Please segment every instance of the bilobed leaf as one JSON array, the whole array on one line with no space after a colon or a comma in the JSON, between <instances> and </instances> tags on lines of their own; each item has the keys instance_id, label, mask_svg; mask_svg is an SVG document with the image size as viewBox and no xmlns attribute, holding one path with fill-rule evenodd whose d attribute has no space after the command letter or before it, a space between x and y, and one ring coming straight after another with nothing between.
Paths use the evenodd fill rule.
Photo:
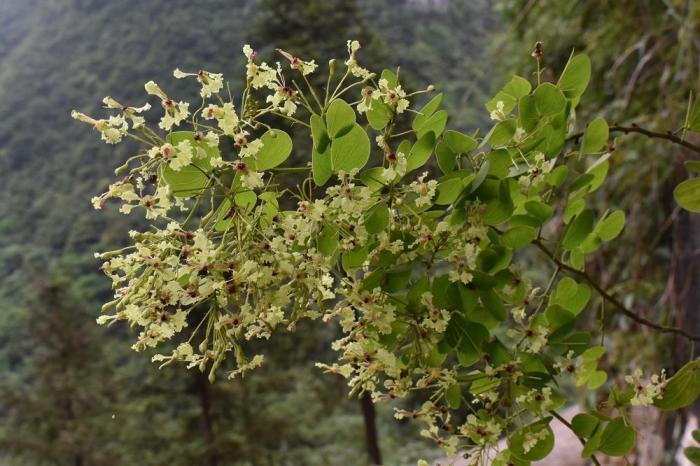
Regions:
<instances>
[{"instance_id":1,"label":"bilobed leaf","mask_svg":"<svg viewBox=\"0 0 700 466\"><path fill-rule=\"evenodd\" d=\"M677 410L691 405L700 395L700 359L695 359L684 366L668 380L662 398L655 400L654 405L663 410Z\"/></svg>"},{"instance_id":2,"label":"bilobed leaf","mask_svg":"<svg viewBox=\"0 0 700 466\"><path fill-rule=\"evenodd\" d=\"M331 166L334 172L344 171L348 172L354 169L361 169L367 162L369 158L370 148L370 143L368 135L361 126L355 123L350 132L334 140L331 144Z\"/></svg>"},{"instance_id":3,"label":"bilobed leaf","mask_svg":"<svg viewBox=\"0 0 700 466\"><path fill-rule=\"evenodd\" d=\"M532 215L536 217L543 222L547 220L552 217L554 213L554 209L548 205L542 202L536 201L527 201L524 206L527 212Z\"/></svg>"},{"instance_id":4,"label":"bilobed leaf","mask_svg":"<svg viewBox=\"0 0 700 466\"><path fill-rule=\"evenodd\" d=\"M439 182L437 189L437 195L434 203L440 205L448 205L455 201L464 188L462 180L457 177L452 178Z\"/></svg>"},{"instance_id":5,"label":"bilobed leaf","mask_svg":"<svg viewBox=\"0 0 700 466\"><path fill-rule=\"evenodd\" d=\"M428 121L429 118L436 112L440 105L443 96L442 92L434 97L425 105L420 109L414 120L412 124L412 129L417 130Z\"/></svg>"},{"instance_id":6,"label":"bilobed leaf","mask_svg":"<svg viewBox=\"0 0 700 466\"><path fill-rule=\"evenodd\" d=\"M491 146L496 147L506 145L511 141L516 130L517 125L515 119L507 119L496 124L489 133L486 138Z\"/></svg>"},{"instance_id":7,"label":"bilobed leaf","mask_svg":"<svg viewBox=\"0 0 700 466\"><path fill-rule=\"evenodd\" d=\"M585 307L590 299L591 291L589 287L583 283L578 283L570 277L564 277L557 285L551 298L550 303L559 305L573 313L574 315L578 315Z\"/></svg>"},{"instance_id":8,"label":"bilobed leaf","mask_svg":"<svg viewBox=\"0 0 700 466\"><path fill-rule=\"evenodd\" d=\"M378 131L386 127L392 116L392 112L390 108L380 100L374 99L371 103L371 108L366 112L367 120L372 128Z\"/></svg>"},{"instance_id":9,"label":"bilobed leaf","mask_svg":"<svg viewBox=\"0 0 700 466\"><path fill-rule=\"evenodd\" d=\"M596 227L596 230L600 238L605 241L609 241L617 237L621 232L624 227L625 221L625 216L624 212L620 210L616 210L608 215L601 219Z\"/></svg>"},{"instance_id":10,"label":"bilobed leaf","mask_svg":"<svg viewBox=\"0 0 700 466\"><path fill-rule=\"evenodd\" d=\"M673 192L674 198L681 207L692 212L700 212L700 178L693 178L688 180L684 181L677 185Z\"/></svg>"},{"instance_id":11,"label":"bilobed leaf","mask_svg":"<svg viewBox=\"0 0 700 466\"><path fill-rule=\"evenodd\" d=\"M444 130L448 119L448 115L447 111L443 110L439 110L433 114L420 126L416 130L417 138L419 139L429 132L433 132L436 138L440 136Z\"/></svg>"},{"instance_id":12,"label":"bilobed leaf","mask_svg":"<svg viewBox=\"0 0 700 466\"><path fill-rule=\"evenodd\" d=\"M260 139L263 145L255 156L253 166L256 171L262 171L271 169L283 163L289 156L292 150L292 141L289 135L284 131L276 129L271 129L264 133Z\"/></svg>"},{"instance_id":13,"label":"bilobed leaf","mask_svg":"<svg viewBox=\"0 0 700 466\"><path fill-rule=\"evenodd\" d=\"M513 434L508 440L508 445L511 452L516 458L527 461L538 461L547 457L554 447L554 435L552 430L548 424L550 419L547 419L542 421L538 421L523 428ZM543 435L543 438L539 439L536 444L525 452L524 442L534 434L539 435Z\"/></svg>"},{"instance_id":14,"label":"bilobed leaf","mask_svg":"<svg viewBox=\"0 0 700 466\"><path fill-rule=\"evenodd\" d=\"M365 226L369 234L377 234L386 229L389 224L390 218L390 212L386 203L382 202L373 208L365 222Z\"/></svg>"},{"instance_id":15,"label":"bilobed leaf","mask_svg":"<svg viewBox=\"0 0 700 466\"><path fill-rule=\"evenodd\" d=\"M448 388L445 392L445 397L448 404L452 409L458 409L461 404L461 386L459 383L455 383Z\"/></svg>"},{"instance_id":16,"label":"bilobed leaf","mask_svg":"<svg viewBox=\"0 0 700 466\"><path fill-rule=\"evenodd\" d=\"M438 166L443 173L446 174L453 172L455 168L456 162L456 155L444 140L439 142L435 147L435 152Z\"/></svg>"},{"instance_id":17,"label":"bilobed leaf","mask_svg":"<svg viewBox=\"0 0 700 466\"><path fill-rule=\"evenodd\" d=\"M600 420L595 416L588 413L580 413L573 417L571 421L572 427L573 430L578 437L585 439L590 438L593 434L596 428L600 424Z\"/></svg>"},{"instance_id":18,"label":"bilobed leaf","mask_svg":"<svg viewBox=\"0 0 700 466\"><path fill-rule=\"evenodd\" d=\"M210 158L219 156L219 149L216 147L210 147L194 140L194 132L188 131L171 132L167 137L167 142L175 146L182 141L190 141L193 147L199 147L205 150L206 156L202 158L195 158L191 164L184 167L177 171L172 169L166 164L161 164L159 168L159 176L170 188L174 196L179 197L191 197L200 194L207 184L209 179L208 174L211 170Z\"/></svg>"},{"instance_id":19,"label":"bilobed leaf","mask_svg":"<svg viewBox=\"0 0 700 466\"><path fill-rule=\"evenodd\" d=\"M326 128L332 140L352 128L356 121L355 111L353 109L348 103L341 99L335 99L329 106L326 115Z\"/></svg>"},{"instance_id":20,"label":"bilobed leaf","mask_svg":"<svg viewBox=\"0 0 700 466\"><path fill-rule=\"evenodd\" d=\"M407 156L407 173L424 165L428 160L432 152L435 142L435 136L433 132L428 132L421 137L413 146Z\"/></svg>"},{"instance_id":21,"label":"bilobed leaf","mask_svg":"<svg viewBox=\"0 0 700 466\"><path fill-rule=\"evenodd\" d=\"M312 148L312 174L314 182L319 186L325 185L332 175L331 160L330 150L327 150L323 153L319 153L316 148Z\"/></svg>"},{"instance_id":22,"label":"bilobed leaf","mask_svg":"<svg viewBox=\"0 0 700 466\"><path fill-rule=\"evenodd\" d=\"M482 353L482 346L488 339L490 335L485 326L475 322L466 322L465 327L461 334L461 340L457 349L457 355L461 364L468 366L478 362Z\"/></svg>"},{"instance_id":23,"label":"bilobed leaf","mask_svg":"<svg viewBox=\"0 0 700 466\"><path fill-rule=\"evenodd\" d=\"M504 104L504 112L508 115L520 98L530 93L531 85L529 81L519 76L514 76L486 105L487 110L490 112L496 109L498 101L502 101Z\"/></svg>"},{"instance_id":24,"label":"bilobed leaf","mask_svg":"<svg viewBox=\"0 0 700 466\"><path fill-rule=\"evenodd\" d=\"M454 130L447 130L443 136L444 140L450 148L455 154L465 154L476 148L477 142L474 138Z\"/></svg>"},{"instance_id":25,"label":"bilobed leaf","mask_svg":"<svg viewBox=\"0 0 700 466\"><path fill-rule=\"evenodd\" d=\"M320 153L324 153L326 150L330 142L330 140L325 124L320 116L316 114L312 114L310 118L311 133L313 142L313 147Z\"/></svg>"},{"instance_id":26,"label":"bilobed leaf","mask_svg":"<svg viewBox=\"0 0 700 466\"><path fill-rule=\"evenodd\" d=\"M581 96L585 90L590 80L591 72L591 65L590 60L587 55L583 54L576 55L572 55L564 69L557 85L568 99L574 99Z\"/></svg>"},{"instance_id":27,"label":"bilobed leaf","mask_svg":"<svg viewBox=\"0 0 700 466\"><path fill-rule=\"evenodd\" d=\"M590 154L598 152L604 147L607 142L609 135L609 130L607 122L602 118L596 118L588 124L583 136L581 152L584 154Z\"/></svg>"},{"instance_id":28,"label":"bilobed leaf","mask_svg":"<svg viewBox=\"0 0 700 466\"><path fill-rule=\"evenodd\" d=\"M539 113L544 116L554 116L564 111L566 104L566 100L562 91L550 83L543 83L534 90L534 97L535 105Z\"/></svg>"},{"instance_id":29,"label":"bilobed leaf","mask_svg":"<svg viewBox=\"0 0 700 466\"><path fill-rule=\"evenodd\" d=\"M562 239L562 246L566 249L573 249L583 242L593 229L595 217L593 211L589 209L586 209L576 216L576 217L568 227Z\"/></svg>"},{"instance_id":30,"label":"bilobed leaf","mask_svg":"<svg viewBox=\"0 0 700 466\"><path fill-rule=\"evenodd\" d=\"M603 431L598 448L602 452L610 456L623 456L631 451L635 444L636 440L636 433L633 427L627 424L624 418L618 417L609 422Z\"/></svg>"},{"instance_id":31,"label":"bilobed leaf","mask_svg":"<svg viewBox=\"0 0 700 466\"><path fill-rule=\"evenodd\" d=\"M518 249L532 242L537 236L537 232L534 228L527 226L522 225L518 226L515 226L505 232L501 235L501 244L511 249Z\"/></svg>"}]
</instances>

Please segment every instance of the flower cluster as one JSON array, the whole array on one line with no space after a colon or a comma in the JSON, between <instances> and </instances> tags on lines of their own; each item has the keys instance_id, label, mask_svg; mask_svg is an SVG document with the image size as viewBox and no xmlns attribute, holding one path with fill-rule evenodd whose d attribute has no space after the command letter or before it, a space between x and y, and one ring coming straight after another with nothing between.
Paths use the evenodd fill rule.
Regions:
<instances>
[{"instance_id":1,"label":"flower cluster","mask_svg":"<svg viewBox=\"0 0 700 466\"><path fill-rule=\"evenodd\" d=\"M338 360L316 366L347 379L351 393L369 392L375 401L403 398L416 391L425 391L428 400L418 410L396 410L396 417L424 422L423 435L453 455L461 449L471 465L505 460L512 454L530 458L548 439L547 414L563 404L557 381L571 375L579 386L603 384L605 374L596 368L604 348L580 349L579 339L566 340L588 298L585 286L560 277L558 266L544 291L526 281L513 261L514 252L538 238L544 221L553 214L546 203L563 181L552 177L561 144L540 142L554 132L548 115L538 127L510 118L502 101L497 102L490 117L513 126L487 149L494 130L481 141L453 130L445 131L445 111L437 111L439 96L419 110L410 109L418 92L407 93L395 73L385 69L380 78L358 64L359 41L349 41L345 73L334 82L335 62L330 63L329 89L318 93L306 77L318 70L317 64L278 49L288 66L266 64L249 45L242 48L247 61L244 85L237 100L220 95L225 83L222 73L174 71L175 78L192 78L200 85L201 104L174 100L152 81L146 84L146 93L159 99L162 110L156 130L146 120L150 104L130 108L109 97L103 103L114 114L99 120L75 111L72 116L95 127L108 144L132 137L146 146L116 171L128 173L92 202L99 209L110 199L120 200L123 214L141 207L152 221L149 230L131 233L132 245L97 256L114 287L114 300L105 305L101 325L122 321L139 330L134 350L159 349L153 360L164 365L180 362L215 377L220 370L233 379L264 364L265 354L248 354L251 340L269 339L279 328L294 330L300 318L337 322L344 333L333 344ZM266 123L271 115L308 128L314 147L299 167L281 166L294 150L289 134ZM643 385L639 374L627 380L636 387L632 404L648 404L663 394L664 374ZM500 438L530 421L538 423L518 433L509 452L495 452ZM288 171L308 175L296 189L284 188ZM379 149L374 154L366 128L356 118L367 117ZM410 111L416 115L410 130L393 133ZM300 88L287 74L295 72L307 89ZM568 253L571 261L583 253L582 247ZM438 163L428 163L434 151ZM467 406L469 415L456 411Z\"/></svg>"}]
</instances>

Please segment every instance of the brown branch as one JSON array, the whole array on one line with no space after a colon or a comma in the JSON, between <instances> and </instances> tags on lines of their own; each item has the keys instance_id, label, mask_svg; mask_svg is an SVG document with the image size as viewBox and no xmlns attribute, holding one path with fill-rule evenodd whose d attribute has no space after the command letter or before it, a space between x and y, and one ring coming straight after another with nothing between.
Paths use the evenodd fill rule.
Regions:
<instances>
[{"instance_id":1,"label":"brown branch","mask_svg":"<svg viewBox=\"0 0 700 466\"><path fill-rule=\"evenodd\" d=\"M597 291L599 295L612 304L616 312L623 314L634 321L640 324L656 330L662 333L671 333L679 335L693 341L700 341L700 336L693 335L680 328L664 326L650 321L627 308L620 301L605 290L585 272L577 269L566 264L559 260L540 240L536 240L532 243L537 247L554 262L557 266L566 271L581 278L585 281Z\"/></svg>"},{"instance_id":2,"label":"brown branch","mask_svg":"<svg viewBox=\"0 0 700 466\"><path fill-rule=\"evenodd\" d=\"M644 135L650 138L664 139L674 143L680 145L697 153L700 153L700 146L691 143L682 139L671 132L656 132L640 127L635 124L631 124L630 126L620 126L618 125L610 126L609 131L612 132L619 132L627 134L632 133L636 133ZM585 134L581 132L572 135L567 138L567 141L572 141L576 142Z\"/></svg>"}]
</instances>

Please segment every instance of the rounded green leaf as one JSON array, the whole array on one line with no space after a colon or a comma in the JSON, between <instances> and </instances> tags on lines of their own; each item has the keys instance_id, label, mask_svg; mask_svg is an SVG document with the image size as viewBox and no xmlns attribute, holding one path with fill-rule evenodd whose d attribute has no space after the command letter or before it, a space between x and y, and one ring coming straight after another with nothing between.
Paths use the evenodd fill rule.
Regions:
<instances>
[{"instance_id":1,"label":"rounded green leaf","mask_svg":"<svg viewBox=\"0 0 700 466\"><path fill-rule=\"evenodd\" d=\"M263 145L255 156L253 165L256 171L262 171L271 169L283 163L289 156L292 150L292 141L290 136L284 131L276 129L271 129L264 133L261 138Z\"/></svg>"},{"instance_id":2,"label":"rounded green leaf","mask_svg":"<svg viewBox=\"0 0 700 466\"><path fill-rule=\"evenodd\" d=\"M219 157L219 149L215 147L209 147L201 143L194 140L194 133L190 131L181 131L172 133L167 136L167 141L174 146L183 141L189 141L193 146L205 149L206 157L202 158L195 158L192 164L186 166L177 171L172 169L166 164L161 164L159 168L159 176L170 188L174 196L179 197L191 197L200 194L207 185L209 178L208 174L211 170L210 159L215 156Z\"/></svg>"},{"instance_id":3,"label":"rounded green leaf","mask_svg":"<svg viewBox=\"0 0 700 466\"><path fill-rule=\"evenodd\" d=\"M512 454L519 459L527 461L538 461L547 457L552 450L554 445L554 435L552 430L548 424L549 420L544 421L539 421L521 429L511 436L508 440L508 445ZM537 443L533 446L528 445L533 438L537 438Z\"/></svg>"},{"instance_id":4,"label":"rounded green leaf","mask_svg":"<svg viewBox=\"0 0 700 466\"><path fill-rule=\"evenodd\" d=\"M350 130L356 121L355 111L353 109L348 103L341 99L336 99L329 105L326 117L326 125L328 132L332 139L337 137Z\"/></svg>"},{"instance_id":5,"label":"rounded green leaf","mask_svg":"<svg viewBox=\"0 0 700 466\"><path fill-rule=\"evenodd\" d=\"M477 141L473 138L457 131L453 130L447 130L444 135L444 140L450 148L456 154L465 154L477 147Z\"/></svg>"},{"instance_id":6,"label":"rounded green leaf","mask_svg":"<svg viewBox=\"0 0 700 466\"><path fill-rule=\"evenodd\" d=\"M443 96L442 92L434 97L425 105L420 109L414 120L411 127L415 130L417 130L426 123L431 116L437 111L441 102Z\"/></svg>"},{"instance_id":7,"label":"rounded green leaf","mask_svg":"<svg viewBox=\"0 0 700 466\"><path fill-rule=\"evenodd\" d=\"M562 240L562 246L566 249L573 249L583 242L593 229L594 223L594 215L593 211L589 209L585 209L574 219L567 229Z\"/></svg>"},{"instance_id":8,"label":"rounded green leaf","mask_svg":"<svg viewBox=\"0 0 700 466\"><path fill-rule=\"evenodd\" d=\"M547 220L552 217L554 213L554 209L550 206L542 202L536 201L527 201L524 205L527 212L537 218L543 222Z\"/></svg>"},{"instance_id":9,"label":"rounded green leaf","mask_svg":"<svg viewBox=\"0 0 700 466\"><path fill-rule=\"evenodd\" d=\"M445 141L440 141L435 147L435 152L438 166L443 173L446 174L453 172L455 168L456 162L456 155Z\"/></svg>"},{"instance_id":10,"label":"rounded green leaf","mask_svg":"<svg viewBox=\"0 0 700 466\"><path fill-rule=\"evenodd\" d=\"M664 393L662 398L655 400L654 405L663 410L674 410L686 407L694 403L700 394L700 359L695 359L684 366L668 380Z\"/></svg>"},{"instance_id":11,"label":"rounded green leaf","mask_svg":"<svg viewBox=\"0 0 700 466\"><path fill-rule=\"evenodd\" d=\"M562 74L557 85L568 99L573 99L582 95L586 88L589 82L591 74L591 65L590 60L586 54L581 54L571 57Z\"/></svg>"},{"instance_id":12,"label":"rounded green leaf","mask_svg":"<svg viewBox=\"0 0 700 466\"><path fill-rule=\"evenodd\" d=\"M537 231L533 228L528 226L520 225L514 227L502 234L501 239L501 244L511 249L518 249L532 242L537 236Z\"/></svg>"},{"instance_id":13,"label":"rounded green leaf","mask_svg":"<svg viewBox=\"0 0 700 466\"><path fill-rule=\"evenodd\" d=\"M379 100L375 99L371 101L371 108L366 113L367 120L372 128L378 131L386 127L392 117L392 111L388 106Z\"/></svg>"},{"instance_id":14,"label":"rounded green leaf","mask_svg":"<svg viewBox=\"0 0 700 466\"><path fill-rule=\"evenodd\" d=\"M323 186L330 178L332 174L330 150L326 150L324 153L320 153L316 148L312 148L312 174L314 182L319 186Z\"/></svg>"},{"instance_id":15,"label":"rounded green leaf","mask_svg":"<svg viewBox=\"0 0 700 466\"><path fill-rule=\"evenodd\" d=\"M486 138L491 146L497 147L508 144L512 139L515 133L517 125L515 119L507 119L509 120L504 120L496 124L489 133Z\"/></svg>"},{"instance_id":16,"label":"rounded green leaf","mask_svg":"<svg viewBox=\"0 0 700 466\"><path fill-rule=\"evenodd\" d=\"M551 116L556 115L564 111L566 104L566 100L562 91L552 84L550 83L544 83L536 88L534 95L535 105L540 115L547 116Z\"/></svg>"},{"instance_id":17,"label":"rounded green leaf","mask_svg":"<svg viewBox=\"0 0 700 466\"><path fill-rule=\"evenodd\" d=\"M577 436L584 439L589 438L592 436L596 428L599 425L600 421L597 417L591 414L587 413L580 413L573 417L571 421L573 431L574 431Z\"/></svg>"},{"instance_id":18,"label":"rounded green leaf","mask_svg":"<svg viewBox=\"0 0 700 466\"><path fill-rule=\"evenodd\" d=\"M390 212L386 203L382 202L373 209L365 221L365 226L369 234L377 234L385 230L385 228L389 225L390 219Z\"/></svg>"},{"instance_id":19,"label":"rounded green leaf","mask_svg":"<svg viewBox=\"0 0 700 466\"><path fill-rule=\"evenodd\" d=\"M416 130L418 140L419 139L432 130L436 137L440 136L444 130L447 122L448 117L448 113L444 110L439 110L433 114L420 126Z\"/></svg>"},{"instance_id":20,"label":"rounded green leaf","mask_svg":"<svg viewBox=\"0 0 700 466\"><path fill-rule=\"evenodd\" d=\"M435 136L433 132L428 132L415 143L411 149L409 154L407 154L407 173L424 165L428 160L432 152L435 142Z\"/></svg>"},{"instance_id":21,"label":"rounded green leaf","mask_svg":"<svg viewBox=\"0 0 700 466\"><path fill-rule=\"evenodd\" d=\"M455 201L464 188L462 180L456 177L444 180L437 185L437 195L435 201L436 204L441 205L448 205Z\"/></svg>"},{"instance_id":22,"label":"rounded green leaf","mask_svg":"<svg viewBox=\"0 0 700 466\"><path fill-rule=\"evenodd\" d=\"M608 423L603 432L597 449L609 456L622 456L630 452L634 446L636 441L636 433L633 427L627 424L623 417L618 417Z\"/></svg>"},{"instance_id":23,"label":"rounded green leaf","mask_svg":"<svg viewBox=\"0 0 700 466\"><path fill-rule=\"evenodd\" d=\"M368 162L370 151L370 141L368 135L361 126L355 123L351 130L346 134L341 137L334 140L331 145L331 166L334 172L344 171L348 172L354 169L361 169Z\"/></svg>"},{"instance_id":24,"label":"rounded green leaf","mask_svg":"<svg viewBox=\"0 0 700 466\"><path fill-rule=\"evenodd\" d=\"M700 178L692 178L677 185L673 192L674 197L677 203L683 208L692 212L700 212Z\"/></svg>"},{"instance_id":25,"label":"rounded green leaf","mask_svg":"<svg viewBox=\"0 0 700 466\"><path fill-rule=\"evenodd\" d=\"M310 118L311 133L313 142L313 147L320 153L325 152L330 142L330 140L325 124L320 116L314 113Z\"/></svg>"},{"instance_id":26,"label":"rounded green leaf","mask_svg":"<svg viewBox=\"0 0 700 466\"><path fill-rule=\"evenodd\" d=\"M596 118L588 124L583 136L581 153L588 154L599 152L606 144L609 136L609 128L605 119L601 118Z\"/></svg>"},{"instance_id":27,"label":"rounded green leaf","mask_svg":"<svg viewBox=\"0 0 700 466\"><path fill-rule=\"evenodd\" d=\"M600 238L605 241L609 241L617 237L621 232L625 224L625 216L624 212L620 210L616 210L601 220L597 227L597 231Z\"/></svg>"}]
</instances>

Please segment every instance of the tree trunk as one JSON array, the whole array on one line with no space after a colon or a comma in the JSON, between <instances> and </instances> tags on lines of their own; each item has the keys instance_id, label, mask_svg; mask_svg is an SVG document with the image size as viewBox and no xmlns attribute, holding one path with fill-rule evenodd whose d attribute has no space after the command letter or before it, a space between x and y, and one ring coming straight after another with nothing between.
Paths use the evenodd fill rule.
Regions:
<instances>
[{"instance_id":1,"label":"tree trunk","mask_svg":"<svg viewBox=\"0 0 700 466\"><path fill-rule=\"evenodd\" d=\"M215 443L216 439L211 414L211 410L210 389L206 374L197 374L197 388L200 400L202 425L207 449L207 466L217 466L219 462Z\"/></svg>"},{"instance_id":2,"label":"tree trunk","mask_svg":"<svg viewBox=\"0 0 700 466\"><path fill-rule=\"evenodd\" d=\"M372 465L382 465L377 428L376 425L376 415L375 408L369 393L365 392L360 400L361 402L365 428L367 451Z\"/></svg>"}]
</instances>

